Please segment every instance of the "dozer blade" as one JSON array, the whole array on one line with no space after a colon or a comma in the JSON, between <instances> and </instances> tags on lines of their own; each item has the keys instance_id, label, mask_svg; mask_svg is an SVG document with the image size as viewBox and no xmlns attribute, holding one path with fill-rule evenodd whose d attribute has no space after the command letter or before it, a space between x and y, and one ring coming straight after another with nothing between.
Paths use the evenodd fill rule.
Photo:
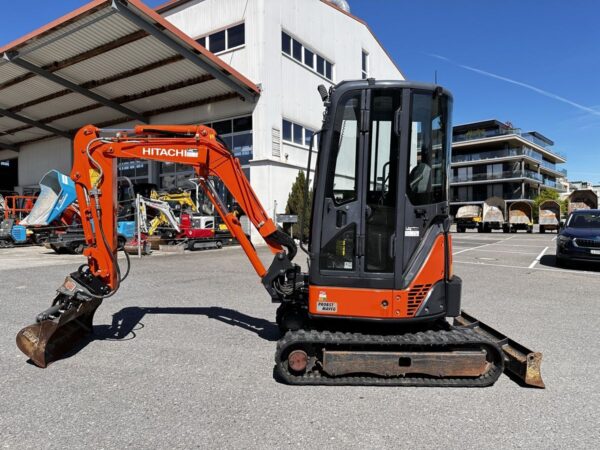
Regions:
<instances>
[{"instance_id":1,"label":"dozer blade","mask_svg":"<svg viewBox=\"0 0 600 450\"><path fill-rule=\"evenodd\" d=\"M76 347L79 340L91 332L94 313L102 301L100 298L76 303L70 302L60 302L60 295L52 307L38 315L36 323L22 329L17 335L16 339L17 347L37 366L44 368L53 361L57 360Z\"/></svg>"},{"instance_id":2,"label":"dozer blade","mask_svg":"<svg viewBox=\"0 0 600 450\"><path fill-rule=\"evenodd\" d=\"M454 319L454 326L469 328L478 334L496 343L503 351L505 359L505 370L514 376L526 385L539 388L545 388L541 375L541 371L542 353L532 351L485 324L463 311L461 311L461 315Z\"/></svg>"}]
</instances>

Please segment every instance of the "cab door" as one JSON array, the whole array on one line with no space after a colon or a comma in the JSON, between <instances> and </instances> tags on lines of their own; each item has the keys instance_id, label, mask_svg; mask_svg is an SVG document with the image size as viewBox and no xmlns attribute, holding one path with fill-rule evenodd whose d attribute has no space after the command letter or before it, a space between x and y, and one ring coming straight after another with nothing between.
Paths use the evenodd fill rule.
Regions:
<instances>
[{"instance_id":1,"label":"cab door","mask_svg":"<svg viewBox=\"0 0 600 450\"><path fill-rule=\"evenodd\" d=\"M396 262L397 272L402 275L397 278L396 289L404 289L408 287L422 266L439 235L447 233L449 226L447 192L448 187L447 172L447 161L449 157L451 132L450 119L451 99L437 91L412 89L405 92L403 109L411 112L405 116L402 135L405 142L406 154L401 158L400 171L404 174L403 191L401 232L403 249Z\"/></svg>"},{"instance_id":2,"label":"cab door","mask_svg":"<svg viewBox=\"0 0 600 450\"><path fill-rule=\"evenodd\" d=\"M321 286L331 286L376 289L393 289L396 270L397 234L400 142L395 121L400 120L402 89L395 88L353 90L341 98L332 125L327 171L319 170L320 183L317 189L322 188L324 192L319 236L313 243L319 247L311 269L311 283Z\"/></svg>"}]
</instances>

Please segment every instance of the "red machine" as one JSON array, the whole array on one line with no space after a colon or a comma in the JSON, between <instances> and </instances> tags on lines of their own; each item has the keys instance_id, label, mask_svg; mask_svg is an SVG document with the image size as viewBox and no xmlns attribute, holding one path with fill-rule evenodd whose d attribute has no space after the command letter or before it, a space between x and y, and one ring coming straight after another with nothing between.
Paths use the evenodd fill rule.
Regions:
<instances>
[{"instance_id":1,"label":"red machine","mask_svg":"<svg viewBox=\"0 0 600 450\"><path fill-rule=\"evenodd\" d=\"M16 220L17 222L22 219L30 213L35 203L37 196L31 196L13 195L4 197L5 206L4 209L4 219L8 219L11 218Z\"/></svg>"}]
</instances>

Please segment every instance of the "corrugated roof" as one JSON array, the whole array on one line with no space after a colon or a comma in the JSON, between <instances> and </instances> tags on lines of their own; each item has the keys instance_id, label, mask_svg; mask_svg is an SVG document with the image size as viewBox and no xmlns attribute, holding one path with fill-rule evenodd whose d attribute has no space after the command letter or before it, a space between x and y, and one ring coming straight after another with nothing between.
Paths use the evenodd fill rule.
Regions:
<instances>
[{"instance_id":1,"label":"corrugated roof","mask_svg":"<svg viewBox=\"0 0 600 450\"><path fill-rule=\"evenodd\" d=\"M234 98L253 100L260 94L257 86L157 14L138 0L95 0L65 16L1 48L0 73L0 149L56 135L70 135L80 127L89 123L101 125L133 120L146 120L151 115Z\"/></svg>"}]
</instances>

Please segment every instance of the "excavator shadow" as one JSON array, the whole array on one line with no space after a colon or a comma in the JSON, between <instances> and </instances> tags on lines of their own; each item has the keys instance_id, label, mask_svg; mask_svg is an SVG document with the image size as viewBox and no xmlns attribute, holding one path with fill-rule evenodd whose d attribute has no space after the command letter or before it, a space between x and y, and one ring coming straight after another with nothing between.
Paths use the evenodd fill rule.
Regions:
<instances>
[{"instance_id":1,"label":"excavator shadow","mask_svg":"<svg viewBox=\"0 0 600 450\"><path fill-rule=\"evenodd\" d=\"M232 309L212 306L214 307L127 307L115 313L111 324L94 326L94 335L91 340L128 340L136 337L136 331L144 327L142 320L146 315L200 315L217 320L228 325L238 327L254 333L261 338L270 341L277 341L280 336L277 325L271 321L247 315Z\"/></svg>"},{"instance_id":2,"label":"excavator shadow","mask_svg":"<svg viewBox=\"0 0 600 450\"><path fill-rule=\"evenodd\" d=\"M94 325L93 333L78 341L79 342L59 359L65 359L75 355L85 348L90 343L96 341L127 341L137 337L137 332L146 326L142 321L146 315L198 315L214 319L228 325L241 328L255 334L262 339L275 343L280 337L278 326L273 322L247 315L238 311L226 308L211 306L213 307L130 307L124 308L114 314L111 323L106 325Z\"/></svg>"}]
</instances>

